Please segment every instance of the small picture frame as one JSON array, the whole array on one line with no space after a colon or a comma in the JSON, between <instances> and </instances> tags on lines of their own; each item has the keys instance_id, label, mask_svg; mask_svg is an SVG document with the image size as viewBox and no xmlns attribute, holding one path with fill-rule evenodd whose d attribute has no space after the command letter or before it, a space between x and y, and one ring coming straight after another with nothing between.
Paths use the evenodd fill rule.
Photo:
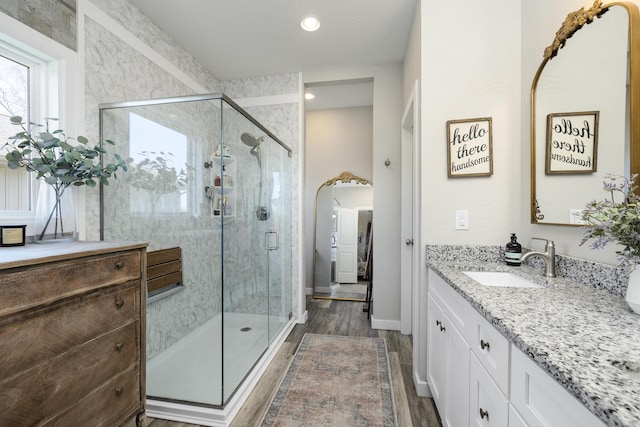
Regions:
<instances>
[{"instance_id":1,"label":"small picture frame","mask_svg":"<svg viewBox=\"0 0 640 427\"><path fill-rule=\"evenodd\" d=\"M452 120L446 121L447 131L447 144L448 178L491 176L493 172L492 145L492 117Z\"/></svg>"},{"instance_id":2,"label":"small picture frame","mask_svg":"<svg viewBox=\"0 0 640 427\"><path fill-rule=\"evenodd\" d=\"M556 113L547 115L547 130L545 174L589 174L597 171L597 150L599 111Z\"/></svg>"},{"instance_id":3,"label":"small picture frame","mask_svg":"<svg viewBox=\"0 0 640 427\"><path fill-rule=\"evenodd\" d=\"M24 246L26 238L25 235L26 225L0 225L0 247L5 247Z\"/></svg>"}]
</instances>

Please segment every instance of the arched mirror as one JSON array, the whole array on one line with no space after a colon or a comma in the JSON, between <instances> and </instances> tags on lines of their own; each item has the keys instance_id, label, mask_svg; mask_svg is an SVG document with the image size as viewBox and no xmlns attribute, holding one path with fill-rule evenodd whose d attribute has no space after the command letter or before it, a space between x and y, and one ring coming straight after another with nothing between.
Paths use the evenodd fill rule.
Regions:
<instances>
[{"instance_id":1,"label":"arched mirror","mask_svg":"<svg viewBox=\"0 0 640 427\"><path fill-rule=\"evenodd\" d=\"M638 7L630 2L615 2L604 5L598 0L588 10L584 8L569 14L555 36L553 43L545 49L543 60L533 80L531 91L531 222L541 224L568 225L580 225L579 213L589 201L602 198L602 180L608 173L627 176L640 172L640 120L630 120L640 114L640 40Z\"/></svg>"},{"instance_id":2,"label":"arched mirror","mask_svg":"<svg viewBox=\"0 0 640 427\"><path fill-rule=\"evenodd\" d=\"M316 194L313 273L313 298L320 298L365 301L367 293L367 285L371 272L370 264L371 258L373 222L373 186L369 180L356 176L349 172L343 172L342 174L326 181L318 189Z\"/></svg>"}]
</instances>

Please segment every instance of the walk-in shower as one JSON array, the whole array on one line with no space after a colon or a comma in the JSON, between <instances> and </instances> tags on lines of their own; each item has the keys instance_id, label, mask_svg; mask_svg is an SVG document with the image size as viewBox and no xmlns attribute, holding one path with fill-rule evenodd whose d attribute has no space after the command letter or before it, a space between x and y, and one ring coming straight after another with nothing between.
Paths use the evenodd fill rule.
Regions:
<instances>
[{"instance_id":1,"label":"walk-in shower","mask_svg":"<svg viewBox=\"0 0 640 427\"><path fill-rule=\"evenodd\" d=\"M108 186L102 187L101 210L101 233L104 240L140 240L149 242L149 259L167 248L180 255L172 264L180 269L180 278L151 293L147 306L147 414L154 416L206 425L225 425L257 379L256 372L266 363L292 326L291 203L290 148L224 94L211 94L185 97L100 105L101 138L114 141L113 151L129 157L129 170Z\"/></svg>"}]
</instances>

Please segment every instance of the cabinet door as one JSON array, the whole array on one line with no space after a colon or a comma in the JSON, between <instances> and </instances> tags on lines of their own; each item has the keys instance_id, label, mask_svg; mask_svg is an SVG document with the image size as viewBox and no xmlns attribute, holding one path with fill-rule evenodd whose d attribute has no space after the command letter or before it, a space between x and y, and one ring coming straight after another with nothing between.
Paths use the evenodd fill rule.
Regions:
<instances>
[{"instance_id":1,"label":"cabinet door","mask_svg":"<svg viewBox=\"0 0 640 427\"><path fill-rule=\"evenodd\" d=\"M468 412L460 409L467 407L469 400L468 396L469 388L469 346L462 336L436 302L429 295L428 302L428 380L443 426L448 427L468 426Z\"/></svg>"},{"instance_id":2,"label":"cabinet door","mask_svg":"<svg viewBox=\"0 0 640 427\"><path fill-rule=\"evenodd\" d=\"M444 410L444 397L446 394L445 385L447 358L447 340L443 328L444 315L441 309L430 294L428 297L428 306L427 351L428 356L427 363L427 375L430 389L437 407L442 411Z\"/></svg>"},{"instance_id":3,"label":"cabinet door","mask_svg":"<svg viewBox=\"0 0 640 427\"><path fill-rule=\"evenodd\" d=\"M451 427L468 426L469 422L468 411L460 409L467 407L469 403L469 365L470 349L468 344L457 329L452 326L450 321L445 317L447 322L446 329L446 333L448 341L447 346L447 354L446 387L447 393L445 407L445 417L443 417L443 425Z\"/></svg>"},{"instance_id":4,"label":"cabinet door","mask_svg":"<svg viewBox=\"0 0 640 427\"><path fill-rule=\"evenodd\" d=\"M529 427L527 424L518 413L513 406L514 405L509 404L509 421L508 426L511 427Z\"/></svg>"},{"instance_id":5,"label":"cabinet door","mask_svg":"<svg viewBox=\"0 0 640 427\"><path fill-rule=\"evenodd\" d=\"M471 353L470 360L470 393L469 416L471 421L470 426L487 427L491 426L502 427L508 425L508 402L495 383L473 353Z\"/></svg>"},{"instance_id":6,"label":"cabinet door","mask_svg":"<svg viewBox=\"0 0 640 427\"><path fill-rule=\"evenodd\" d=\"M580 402L516 347L512 345L511 357L512 363L511 386L511 397L512 403L527 424L533 427L560 427L569 426L592 427L601 427L605 424L592 413Z\"/></svg>"}]
</instances>

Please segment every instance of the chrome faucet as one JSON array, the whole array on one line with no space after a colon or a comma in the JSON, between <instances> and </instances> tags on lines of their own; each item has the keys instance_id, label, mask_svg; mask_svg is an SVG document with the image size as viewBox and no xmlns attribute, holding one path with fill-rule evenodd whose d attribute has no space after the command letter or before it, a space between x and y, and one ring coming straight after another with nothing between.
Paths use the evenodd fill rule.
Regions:
<instances>
[{"instance_id":1,"label":"chrome faucet","mask_svg":"<svg viewBox=\"0 0 640 427\"><path fill-rule=\"evenodd\" d=\"M545 276L551 278L556 277L555 270L555 245L553 241L541 238L532 237L532 239L545 241L545 247L544 252L536 251L531 251L524 254L521 258L522 263L532 256L538 256L544 261L545 265Z\"/></svg>"}]
</instances>

